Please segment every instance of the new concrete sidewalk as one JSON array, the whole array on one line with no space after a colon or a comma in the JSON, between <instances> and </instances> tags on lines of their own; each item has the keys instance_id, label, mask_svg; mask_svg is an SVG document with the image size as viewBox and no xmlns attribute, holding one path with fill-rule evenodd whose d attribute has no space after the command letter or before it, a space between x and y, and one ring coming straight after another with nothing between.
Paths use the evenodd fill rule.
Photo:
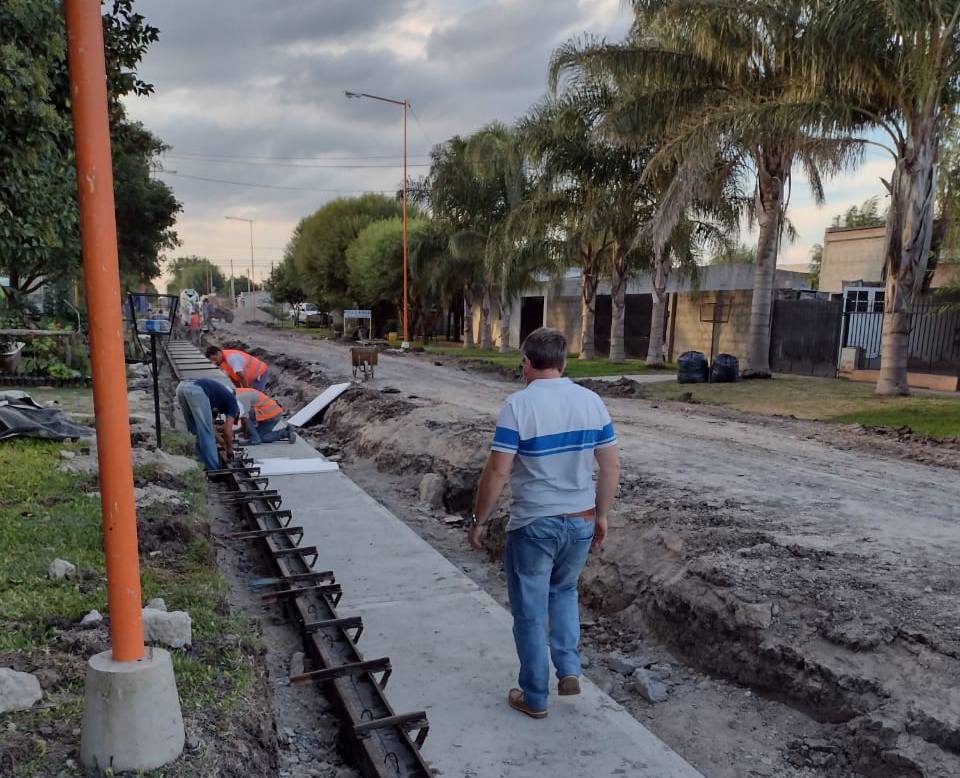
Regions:
<instances>
[{"instance_id":1,"label":"new concrete sidewalk","mask_svg":"<svg viewBox=\"0 0 960 778\"><path fill-rule=\"evenodd\" d=\"M431 731L423 749L424 757L445 776L479 778L563 778L585 776L619 776L625 778L694 778L700 774L585 678L581 696L561 698L551 693L549 717L535 721L507 707L506 690L516 685L517 665L509 614L473 582L341 472L320 474L270 477L270 486L282 494L284 508L293 510L293 523L304 527L303 545L316 545L320 553L317 569L333 569L344 592L338 611L342 616L361 615L365 627L359 646L367 659L390 656L394 670L386 692L397 713L426 709ZM302 438L293 445L281 443L247 448L253 458L320 456Z\"/></svg>"}]
</instances>

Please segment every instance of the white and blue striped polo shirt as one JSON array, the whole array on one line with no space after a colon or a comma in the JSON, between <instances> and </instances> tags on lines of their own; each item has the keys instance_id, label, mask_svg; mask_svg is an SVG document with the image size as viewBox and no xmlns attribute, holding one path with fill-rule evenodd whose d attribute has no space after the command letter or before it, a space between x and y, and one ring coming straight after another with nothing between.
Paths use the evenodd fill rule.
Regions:
<instances>
[{"instance_id":1,"label":"white and blue striped polo shirt","mask_svg":"<svg viewBox=\"0 0 960 778\"><path fill-rule=\"evenodd\" d=\"M538 518L578 512L595 507L595 490L593 468L595 450L615 444L616 438L609 413L598 395L566 378L536 379L524 389L509 396L500 412L492 446L493 451L516 454L511 475L512 505L507 531L518 529Z\"/></svg>"}]
</instances>

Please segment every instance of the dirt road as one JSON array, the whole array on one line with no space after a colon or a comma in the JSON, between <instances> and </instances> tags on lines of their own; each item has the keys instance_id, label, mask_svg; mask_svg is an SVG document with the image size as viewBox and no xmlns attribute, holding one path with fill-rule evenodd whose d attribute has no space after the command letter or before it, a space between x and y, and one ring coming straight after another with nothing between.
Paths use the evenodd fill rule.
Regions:
<instances>
[{"instance_id":1,"label":"dirt road","mask_svg":"<svg viewBox=\"0 0 960 778\"><path fill-rule=\"evenodd\" d=\"M681 405L612 398L606 401L616 426L623 459L623 482L610 542L589 565L584 580L584 600L616 624L595 643L607 670L611 652L637 649L637 641L653 631L690 668L758 692L806 714L813 730L791 721L789 712L748 712L730 702L731 717L744 716L754 729L785 727L788 731L764 752L763 737L745 735L751 747L773 759L740 772L743 763L716 761L716 753L697 750L702 736L690 737L690 721L715 719L724 693L711 694L694 678L672 681L675 701L690 696L686 709L643 719L710 776L785 775L954 776L960 773L960 472L881 455L824 425L718 414ZM322 431L361 466L365 460L400 476L435 471L446 476L446 511L465 510L503 397L521 387L497 374L483 374L421 356L382 356L370 392L334 405ZM232 326L219 334L262 349L276 366L280 392L291 398L349 374L348 355L344 347L262 327ZM409 504L410 478L377 496Z\"/></svg>"}]
</instances>

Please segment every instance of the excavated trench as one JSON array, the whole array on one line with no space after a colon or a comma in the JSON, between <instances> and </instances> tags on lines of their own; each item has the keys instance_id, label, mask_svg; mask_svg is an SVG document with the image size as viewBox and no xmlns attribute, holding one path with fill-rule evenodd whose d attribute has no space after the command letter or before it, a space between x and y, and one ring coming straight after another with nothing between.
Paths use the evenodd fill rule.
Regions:
<instances>
[{"instance_id":1,"label":"excavated trench","mask_svg":"<svg viewBox=\"0 0 960 778\"><path fill-rule=\"evenodd\" d=\"M806 743L797 758L820 775L848 775L854 772L874 778L946 778L960 775L960 634L950 629L952 620L928 602L905 600L884 585L892 572L864 557L784 544L777 540L778 526L757 520L746 507L725 498L709 499L625 471L615 516L611 521L611 542L588 564L582 583L582 597L589 606L639 632L653 630L689 665L782 702L827 726L828 742ZM340 397L308 435L353 457L371 460L383 472L402 474L440 473L445 479L444 507L449 513L467 514L493 431L493 419L476 417L452 421L430 405L359 387ZM295 408L332 381L316 366L262 352L274 371L273 395ZM498 556L503 544L502 522L494 522L485 542L492 558ZM960 595L960 582L947 577L930 580L934 589Z\"/></svg>"}]
</instances>

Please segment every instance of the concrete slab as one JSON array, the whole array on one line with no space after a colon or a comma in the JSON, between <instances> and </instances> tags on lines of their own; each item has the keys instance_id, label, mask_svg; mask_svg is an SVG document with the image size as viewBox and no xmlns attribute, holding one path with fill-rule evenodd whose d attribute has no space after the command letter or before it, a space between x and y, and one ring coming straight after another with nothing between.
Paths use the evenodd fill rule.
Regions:
<instances>
[{"instance_id":1,"label":"concrete slab","mask_svg":"<svg viewBox=\"0 0 960 778\"><path fill-rule=\"evenodd\" d=\"M552 697L549 718L537 722L511 710L505 703L507 690L515 685L517 669L509 614L465 575L342 473L272 477L269 484L283 495L283 507L293 511L295 523L304 527L303 545L316 545L321 551L318 568L333 569L345 593L338 612L363 616L365 628L360 646L366 657L390 656L395 671L386 691L396 711L427 710L432 728L422 753L443 775L488 778L579 776L629 776L639 778L696 778L700 774L641 725L629 713L585 678L580 697ZM296 446L273 444L257 447L257 451L289 447L283 456L304 456L309 446L299 439Z\"/></svg>"}]
</instances>

